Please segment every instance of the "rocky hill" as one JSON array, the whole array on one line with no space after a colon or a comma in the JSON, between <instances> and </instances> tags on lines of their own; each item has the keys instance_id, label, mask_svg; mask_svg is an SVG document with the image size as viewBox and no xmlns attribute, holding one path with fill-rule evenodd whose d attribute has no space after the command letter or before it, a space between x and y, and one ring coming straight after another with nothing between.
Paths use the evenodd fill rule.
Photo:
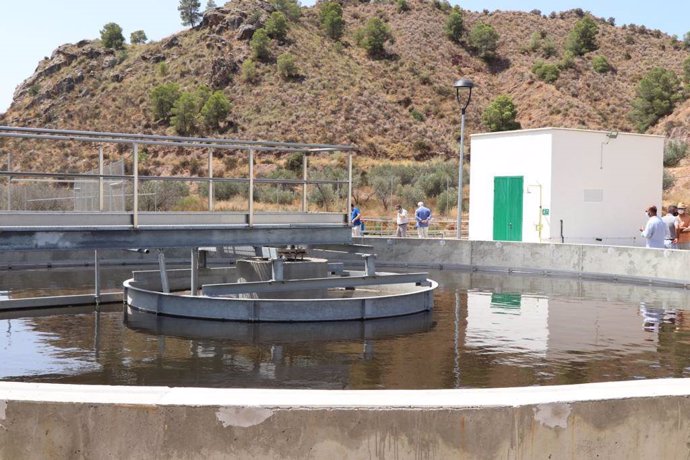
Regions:
<instances>
[{"instance_id":1,"label":"rocky hill","mask_svg":"<svg viewBox=\"0 0 690 460\"><path fill-rule=\"evenodd\" d=\"M637 83L650 68L661 66L682 75L682 62L689 56L688 50L670 36L638 26L616 27L611 20L597 19L599 50L579 58L552 84L541 81L530 70L541 54L528 47L533 33L540 32L555 44L556 55L545 60L556 63L563 57L565 38L583 13L576 10L548 15L507 11L463 12L466 31L479 21L492 25L500 35L496 58L487 63L470 50L465 41L453 42L443 32L450 9L442 2L408 0L409 11L401 11L395 3L344 3L345 32L340 42L329 39L319 27L318 8L303 8L300 20L292 21L285 42L271 41L271 60L257 63L258 78L253 84L240 78L241 63L251 56L249 41L254 31L265 22L274 6L261 0L235 0L206 13L201 24L157 42L128 46L119 51L104 48L98 39L60 46L51 57L40 62L34 74L17 88L11 108L0 119L0 124L146 133L172 133L172 127L153 119L149 93L157 85L171 81L190 91L202 84L223 91L233 106L223 131L200 133L212 136L311 142L356 143L363 155L374 158L424 160L436 157L455 157L460 114L451 84L460 76L472 78L477 86L468 114L468 134L485 131L481 121L482 110L499 94L510 94L518 108L518 120L524 128L555 126L631 131L635 130L628 118ZM355 31L376 15L390 25L396 42L386 45L386 57L372 60L356 43ZM685 101L669 116L652 126L649 131L686 138L690 129L690 101ZM286 81L277 72L275 58L286 51L295 56L300 76ZM612 66L612 72L598 73L591 68L593 56L604 55ZM162 170L180 158L158 164ZM54 156L44 159L46 168L56 160Z\"/></svg>"}]
</instances>

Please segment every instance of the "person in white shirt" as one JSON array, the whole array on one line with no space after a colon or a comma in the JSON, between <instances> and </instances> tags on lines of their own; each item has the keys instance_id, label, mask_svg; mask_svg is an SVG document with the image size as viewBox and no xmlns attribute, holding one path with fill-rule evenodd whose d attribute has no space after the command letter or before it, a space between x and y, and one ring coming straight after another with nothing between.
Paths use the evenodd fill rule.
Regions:
<instances>
[{"instance_id":1,"label":"person in white shirt","mask_svg":"<svg viewBox=\"0 0 690 460\"><path fill-rule=\"evenodd\" d=\"M408 217L408 213L399 203L395 207L397 212L396 217L397 230L396 231L396 237L403 237L403 238L407 236L407 230L409 221Z\"/></svg>"},{"instance_id":2,"label":"person in white shirt","mask_svg":"<svg viewBox=\"0 0 690 460\"><path fill-rule=\"evenodd\" d=\"M652 205L645 212L649 218L644 229L640 228L641 234L646 240L646 248L658 248L665 249L665 241L667 233L667 226L657 215L657 210L656 206Z\"/></svg>"}]
</instances>

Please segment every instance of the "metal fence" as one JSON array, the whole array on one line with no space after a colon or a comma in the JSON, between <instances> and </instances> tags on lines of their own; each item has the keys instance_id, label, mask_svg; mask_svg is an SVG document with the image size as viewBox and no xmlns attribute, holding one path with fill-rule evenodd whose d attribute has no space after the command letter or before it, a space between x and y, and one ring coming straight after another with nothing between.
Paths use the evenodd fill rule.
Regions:
<instances>
[{"instance_id":1,"label":"metal fence","mask_svg":"<svg viewBox=\"0 0 690 460\"><path fill-rule=\"evenodd\" d=\"M0 146L0 155L5 154L6 166L0 173L0 183L5 190L0 195L0 210L38 212L44 211L75 212L129 213L134 227L138 226L140 212L158 213L188 211L215 213L247 213L247 224L253 225L255 213L293 211L348 214L352 193L352 157L355 146L346 145L310 144L227 139L199 138L0 126L0 138L14 142L52 142L59 146L66 143L74 143L98 146L98 168L82 172L51 172L19 169L15 165L22 164L21 150ZM140 147L172 147L181 152L201 149L206 155L206 173L193 176L157 176L140 174ZM261 177L256 170L259 154L297 153L302 155L302 178ZM217 177L213 172L214 155L238 154L247 164L246 174L241 177ZM326 178L318 168L310 168L310 157L323 153L347 155L346 170ZM104 146L116 146L122 158L114 161L105 161ZM93 147L83 157L93 156Z\"/></svg>"}]
</instances>

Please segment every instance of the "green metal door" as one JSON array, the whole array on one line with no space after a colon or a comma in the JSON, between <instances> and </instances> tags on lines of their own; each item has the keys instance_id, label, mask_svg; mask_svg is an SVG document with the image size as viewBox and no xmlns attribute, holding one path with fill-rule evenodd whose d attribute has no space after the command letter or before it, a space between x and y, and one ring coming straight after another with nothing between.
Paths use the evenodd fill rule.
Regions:
<instances>
[{"instance_id":1,"label":"green metal door","mask_svg":"<svg viewBox=\"0 0 690 460\"><path fill-rule=\"evenodd\" d=\"M494 201L493 224L493 239L499 241L522 241L523 201L523 176L517 177L494 177Z\"/></svg>"}]
</instances>

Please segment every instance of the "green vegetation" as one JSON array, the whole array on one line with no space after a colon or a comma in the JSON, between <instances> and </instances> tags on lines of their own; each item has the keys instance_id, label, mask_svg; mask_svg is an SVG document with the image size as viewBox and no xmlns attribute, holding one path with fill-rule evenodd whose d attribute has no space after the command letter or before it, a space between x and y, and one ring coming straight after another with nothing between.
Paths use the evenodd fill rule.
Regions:
<instances>
[{"instance_id":1,"label":"green vegetation","mask_svg":"<svg viewBox=\"0 0 690 460\"><path fill-rule=\"evenodd\" d=\"M251 39L250 44L250 49L251 47L253 57L259 60L268 60L270 57L269 44L270 46L270 39L265 29L259 27L254 33Z\"/></svg>"},{"instance_id":2,"label":"green vegetation","mask_svg":"<svg viewBox=\"0 0 690 460\"><path fill-rule=\"evenodd\" d=\"M172 115L172 110L175 103L180 96L180 91L179 86L175 83L167 83L156 86L150 93L151 106L154 119L169 122Z\"/></svg>"},{"instance_id":3,"label":"green vegetation","mask_svg":"<svg viewBox=\"0 0 690 460\"><path fill-rule=\"evenodd\" d=\"M246 59L242 64L241 69L241 76L242 80L248 83L256 83L258 80L258 73L254 61L250 59Z\"/></svg>"},{"instance_id":4,"label":"green vegetation","mask_svg":"<svg viewBox=\"0 0 690 460\"><path fill-rule=\"evenodd\" d=\"M390 27L378 17L373 17L368 20L365 26L357 31L356 36L356 40L359 45L366 50L369 56L373 58L379 58L385 56L385 44L388 42L393 43L394 39Z\"/></svg>"},{"instance_id":5,"label":"green vegetation","mask_svg":"<svg viewBox=\"0 0 690 460\"><path fill-rule=\"evenodd\" d=\"M272 4L276 10L282 13L289 19L293 21L298 20L301 15L301 11L300 4L295 0L272 0Z\"/></svg>"},{"instance_id":6,"label":"green vegetation","mask_svg":"<svg viewBox=\"0 0 690 460\"><path fill-rule=\"evenodd\" d=\"M566 69L573 68L575 65L575 56L573 52L569 50L566 50L563 55L562 60L558 63L558 67L561 69Z\"/></svg>"},{"instance_id":7,"label":"green vegetation","mask_svg":"<svg viewBox=\"0 0 690 460\"><path fill-rule=\"evenodd\" d=\"M560 71L557 65L547 63L542 60L537 60L534 64L531 70L539 79L547 83L552 83L559 79Z\"/></svg>"},{"instance_id":8,"label":"green vegetation","mask_svg":"<svg viewBox=\"0 0 690 460\"><path fill-rule=\"evenodd\" d=\"M194 27L200 20L202 16L200 10L201 5L199 0L180 0L178 7L178 10L180 14L182 25Z\"/></svg>"},{"instance_id":9,"label":"green vegetation","mask_svg":"<svg viewBox=\"0 0 690 460\"><path fill-rule=\"evenodd\" d=\"M210 129L217 129L220 127L220 123L226 119L230 111L230 104L226 97L222 91L216 91L210 95L201 109L200 113L206 127Z\"/></svg>"},{"instance_id":10,"label":"green vegetation","mask_svg":"<svg viewBox=\"0 0 690 460\"><path fill-rule=\"evenodd\" d=\"M683 44L685 47L686 48L690 49L690 32L687 32L683 37Z\"/></svg>"},{"instance_id":11,"label":"green vegetation","mask_svg":"<svg viewBox=\"0 0 690 460\"><path fill-rule=\"evenodd\" d=\"M438 197L436 205L436 208L439 213L444 215L448 215L451 210L457 207L457 188L453 187L443 191Z\"/></svg>"},{"instance_id":12,"label":"green vegetation","mask_svg":"<svg viewBox=\"0 0 690 460\"><path fill-rule=\"evenodd\" d=\"M278 72L281 77L286 80L297 77L299 74L299 70L296 64L296 61L294 56L288 53L284 53L279 56L277 60L277 66Z\"/></svg>"},{"instance_id":13,"label":"green vegetation","mask_svg":"<svg viewBox=\"0 0 690 460\"><path fill-rule=\"evenodd\" d=\"M497 97L487 106L482 115L482 122L487 129L491 132L514 130L521 129L520 123L516 121L517 113L517 108L509 95L502 94Z\"/></svg>"},{"instance_id":14,"label":"green vegetation","mask_svg":"<svg viewBox=\"0 0 690 460\"><path fill-rule=\"evenodd\" d=\"M124 45L125 39L122 33L122 28L117 24L112 22L106 24L100 32L101 42L105 48L114 49L122 49Z\"/></svg>"},{"instance_id":15,"label":"green vegetation","mask_svg":"<svg viewBox=\"0 0 690 460\"><path fill-rule=\"evenodd\" d=\"M476 25L473 28L470 32L468 41L470 46L479 57L485 60L492 60L496 55L496 50L498 45L499 35L491 25L481 22Z\"/></svg>"},{"instance_id":16,"label":"green vegetation","mask_svg":"<svg viewBox=\"0 0 690 460\"><path fill-rule=\"evenodd\" d=\"M665 169L664 168L663 175L662 186L664 191L666 191L673 187L675 183L675 177Z\"/></svg>"},{"instance_id":17,"label":"green vegetation","mask_svg":"<svg viewBox=\"0 0 690 460\"><path fill-rule=\"evenodd\" d=\"M639 132L643 132L653 125L662 117L671 113L677 103L683 99L681 87L678 77L674 72L660 67L656 67L649 72L639 83L636 90L636 97L632 103L633 108L630 114L630 119L635 125Z\"/></svg>"},{"instance_id":18,"label":"green vegetation","mask_svg":"<svg viewBox=\"0 0 690 460\"><path fill-rule=\"evenodd\" d=\"M425 115L414 108L413 107L410 111L412 118L419 122L423 122L426 118Z\"/></svg>"},{"instance_id":19,"label":"green vegetation","mask_svg":"<svg viewBox=\"0 0 690 460\"><path fill-rule=\"evenodd\" d=\"M606 73L610 71L611 67L608 61L605 56L601 55L593 56L592 62L592 66L594 70L598 73Z\"/></svg>"},{"instance_id":20,"label":"green vegetation","mask_svg":"<svg viewBox=\"0 0 690 460\"><path fill-rule=\"evenodd\" d=\"M459 42L464 29L463 20L462 14L460 8L454 8L448 17L445 24L444 31L447 37L451 40L455 42Z\"/></svg>"},{"instance_id":21,"label":"green vegetation","mask_svg":"<svg viewBox=\"0 0 690 460\"><path fill-rule=\"evenodd\" d=\"M172 109L171 123L178 134L184 136L192 134L197 131L198 100L193 94L185 92L176 101Z\"/></svg>"},{"instance_id":22,"label":"green vegetation","mask_svg":"<svg viewBox=\"0 0 690 460\"><path fill-rule=\"evenodd\" d=\"M674 167L678 165L682 159L686 158L688 151L688 145L685 141L679 140L670 140L665 144L664 154L664 158L663 163L665 167Z\"/></svg>"},{"instance_id":23,"label":"green vegetation","mask_svg":"<svg viewBox=\"0 0 690 460\"><path fill-rule=\"evenodd\" d=\"M184 182L170 181L162 181L146 180L142 182L139 197L139 209L143 211L170 211L183 199L189 195L189 188Z\"/></svg>"},{"instance_id":24,"label":"green vegetation","mask_svg":"<svg viewBox=\"0 0 690 460\"><path fill-rule=\"evenodd\" d=\"M212 9L217 8L217 5L214 0L208 0L205 9L205 11L208 11Z\"/></svg>"},{"instance_id":25,"label":"green vegetation","mask_svg":"<svg viewBox=\"0 0 690 460\"><path fill-rule=\"evenodd\" d=\"M565 49L570 51L576 56L581 56L587 53L598 49L598 44L596 38L599 28L596 22L590 17L590 16L586 16L579 20L569 34L565 45Z\"/></svg>"},{"instance_id":26,"label":"green vegetation","mask_svg":"<svg viewBox=\"0 0 690 460\"><path fill-rule=\"evenodd\" d=\"M410 9L408 2L405 0L396 0L397 10L399 13L403 13L409 11Z\"/></svg>"},{"instance_id":27,"label":"green vegetation","mask_svg":"<svg viewBox=\"0 0 690 460\"><path fill-rule=\"evenodd\" d=\"M274 11L264 25L265 29L268 36L272 38L280 41L284 41L287 37L288 25L287 18L283 13L279 11Z\"/></svg>"},{"instance_id":28,"label":"green vegetation","mask_svg":"<svg viewBox=\"0 0 690 460\"><path fill-rule=\"evenodd\" d=\"M690 57L689 57L684 60L683 65L683 81L685 84L687 93L688 92L690 92Z\"/></svg>"},{"instance_id":29,"label":"green vegetation","mask_svg":"<svg viewBox=\"0 0 690 460\"><path fill-rule=\"evenodd\" d=\"M144 31L143 30L139 30L132 32L130 35L130 43L133 44L141 44L145 43L149 40L148 39Z\"/></svg>"},{"instance_id":30,"label":"green vegetation","mask_svg":"<svg viewBox=\"0 0 690 460\"><path fill-rule=\"evenodd\" d=\"M321 4L319 11L321 27L330 38L334 40L339 40L342 36L345 24L342 15L342 9L341 5L333 1L328 1Z\"/></svg>"}]
</instances>

